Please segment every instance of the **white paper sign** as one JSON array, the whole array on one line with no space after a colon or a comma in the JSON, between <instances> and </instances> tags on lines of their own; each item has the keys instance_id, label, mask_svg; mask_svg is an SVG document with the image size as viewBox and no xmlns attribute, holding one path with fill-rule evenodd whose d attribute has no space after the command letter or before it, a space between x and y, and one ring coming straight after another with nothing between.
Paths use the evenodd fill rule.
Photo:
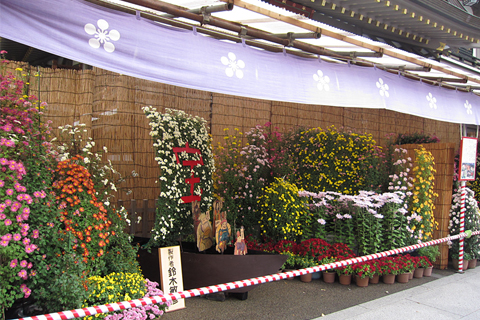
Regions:
<instances>
[{"instance_id":1,"label":"white paper sign","mask_svg":"<svg viewBox=\"0 0 480 320\"><path fill-rule=\"evenodd\" d=\"M183 281L181 261L181 255L179 246L173 246L171 247L167 247L159 248L160 277L161 279L161 288L165 295L166 294L184 291L183 285ZM166 309L166 312L174 311L176 310L185 308L185 302L183 298L179 300L174 300L172 305Z\"/></svg>"},{"instance_id":2,"label":"white paper sign","mask_svg":"<svg viewBox=\"0 0 480 320\"><path fill-rule=\"evenodd\" d=\"M460 159L459 173L460 181L468 181L475 180L476 167L477 155L477 138L463 137L461 142Z\"/></svg>"}]
</instances>

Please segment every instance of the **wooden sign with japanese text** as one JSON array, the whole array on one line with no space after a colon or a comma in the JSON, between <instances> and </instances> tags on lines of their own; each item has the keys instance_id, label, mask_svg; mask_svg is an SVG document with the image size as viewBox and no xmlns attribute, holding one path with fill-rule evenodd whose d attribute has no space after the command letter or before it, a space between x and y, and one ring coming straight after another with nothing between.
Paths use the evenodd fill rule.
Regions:
<instances>
[{"instance_id":1,"label":"wooden sign with japanese text","mask_svg":"<svg viewBox=\"0 0 480 320\"><path fill-rule=\"evenodd\" d=\"M161 288L165 295L166 294L180 292L184 290L183 285L183 281L181 261L181 257L180 246L173 246L171 247L167 247L159 248L159 258L160 270ZM170 307L166 308L166 312L174 311L176 310L185 308L185 302L183 298L179 300L174 300Z\"/></svg>"}]
</instances>

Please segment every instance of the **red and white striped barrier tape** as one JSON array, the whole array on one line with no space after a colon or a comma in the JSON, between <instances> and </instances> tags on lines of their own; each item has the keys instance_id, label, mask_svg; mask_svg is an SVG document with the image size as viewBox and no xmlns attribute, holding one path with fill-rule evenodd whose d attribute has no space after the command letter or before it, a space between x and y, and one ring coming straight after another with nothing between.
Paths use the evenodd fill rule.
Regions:
<instances>
[{"instance_id":1,"label":"red and white striped barrier tape","mask_svg":"<svg viewBox=\"0 0 480 320\"><path fill-rule=\"evenodd\" d=\"M466 182L462 180L461 185L461 200L460 221L460 234L464 233L465 231L465 223L466 201ZM458 266L458 270L463 271L464 243L464 241L462 237L459 241L459 251Z\"/></svg>"},{"instance_id":2,"label":"red and white striped barrier tape","mask_svg":"<svg viewBox=\"0 0 480 320\"><path fill-rule=\"evenodd\" d=\"M61 320L79 318L87 316L121 310L175 300L235 289L270 282L277 281L306 274L333 269L340 267L384 257L409 251L458 239L462 239L466 237L467 233L462 233L457 235L434 240L427 242L368 255L349 259L328 264L275 274L243 280L188 290L180 292L167 294L163 296L156 296L133 300L73 310L22 318L15 320ZM480 231L474 231L471 235L480 235Z\"/></svg>"}]
</instances>

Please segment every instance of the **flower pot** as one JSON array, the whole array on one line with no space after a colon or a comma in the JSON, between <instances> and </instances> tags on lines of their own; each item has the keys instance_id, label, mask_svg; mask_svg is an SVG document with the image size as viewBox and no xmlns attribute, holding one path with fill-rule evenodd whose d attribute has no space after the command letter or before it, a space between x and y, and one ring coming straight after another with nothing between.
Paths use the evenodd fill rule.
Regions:
<instances>
[{"instance_id":1,"label":"flower pot","mask_svg":"<svg viewBox=\"0 0 480 320\"><path fill-rule=\"evenodd\" d=\"M362 278L360 278L357 274L355 277L356 281L356 285L360 287L367 287L369 283L369 279L370 280L368 277Z\"/></svg>"},{"instance_id":2,"label":"flower pot","mask_svg":"<svg viewBox=\"0 0 480 320\"><path fill-rule=\"evenodd\" d=\"M308 273L310 274L300 275L300 279L302 282L306 282L307 283L312 281L312 273Z\"/></svg>"},{"instance_id":3,"label":"flower pot","mask_svg":"<svg viewBox=\"0 0 480 320\"><path fill-rule=\"evenodd\" d=\"M433 270L433 266L429 267L424 270L424 272L423 276L426 277L430 277L432 274Z\"/></svg>"},{"instance_id":4,"label":"flower pot","mask_svg":"<svg viewBox=\"0 0 480 320\"><path fill-rule=\"evenodd\" d=\"M477 259L471 259L473 260L469 260L468 267L470 269L472 269L476 267L477 265Z\"/></svg>"},{"instance_id":5,"label":"flower pot","mask_svg":"<svg viewBox=\"0 0 480 320\"><path fill-rule=\"evenodd\" d=\"M395 275L393 274L386 274L382 276L382 279L383 283L388 284L394 284L395 280Z\"/></svg>"},{"instance_id":6,"label":"flower pot","mask_svg":"<svg viewBox=\"0 0 480 320\"><path fill-rule=\"evenodd\" d=\"M423 275L425 268L416 268L414 271L413 277L416 278L422 278L423 276Z\"/></svg>"},{"instance_id":7,"label":"flower pot","mask_svg":"<svg viewBox=\"0 0 480 320\"><path fill-rule=\"evenodd\" d=\"M376 274L377 275L373 275L372 278L369 279L369 284L377 284L379 283L380 275Z\"/></svg>"},{"instance_id":8,"label":"flower pot","mask_svg":"<svg viewBox=\"0 0 480 320\"><path fill-rule=\"evenodd\" d=\"M397 275L396 277L396 281L400 283L408 283L410 275L410 273L408 272L406 273L402 273Z\"/></svg>"},{"instance_id":9,"label":"flower pot","mask_svg":"<svg viewBox=\"0 0 480 320\"><path fill-rule=\"evenodd\" d=\"M335 278L336 274L335 272L322 272L322 277L324 282L327 283L333 283L335 282Z\"/></svg>"},{"instance_id":10,"label":"flower pot","mask_svg":"<svg viewBox=\"0 0 480 320\"><path fill-rule=\"evenodd\" d=\"M340 274L339 279L340 284L345 285L349 285L351 284L351 280L352 276L350 275L341 275Z\"/></svg>"},{"instance_id":11,"label":"flower pot","mask_svg":"<svg viewBox=\"0 0 480 320\"><path fill-rule=\"evenodd\" d=\"M452 259L452 263L454 270L457 270L458 272L459 268L458 265L459 261L458 259ZM463 261L463 271L466 271L468 269L469 265L468 261L464 260Z\"/></svg>"},{"instance_id":12,"label":"flower pot","mask_svg":"<svg viewBox=\"0 0 480 320\"><path fill-rule=\"evenodd\" d=\"M414 271L411 271L409 274L409 280L413 279Z\"/></svg>"}]
</instances>

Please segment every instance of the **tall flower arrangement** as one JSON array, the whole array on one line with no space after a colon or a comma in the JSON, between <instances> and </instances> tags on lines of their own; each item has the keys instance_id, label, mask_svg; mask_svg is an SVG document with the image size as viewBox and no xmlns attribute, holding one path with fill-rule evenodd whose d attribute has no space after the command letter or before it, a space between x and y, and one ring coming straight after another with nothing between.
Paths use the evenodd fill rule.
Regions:
<instances>
[{"instance_id":1,"label":"tall flower arrangement","mask_svg":"<svg viewBox=\"0 0 480 320\"><path fill-rule=\"evenodd\" d=\"M465 230L480 230L480 210L473 191L470 188L466 187L465 208L464 218L465 226ZM461 196L462 190L459 188L452 196L452 205L450 211L449 231L449 235L456 235L460 233ZM464 239L464 253L472 259L476 259L480 258L480 240L478 236L474 236ZM459 249L459 241L448 242L450 249L450 253L452 257L458 259Z\"/></svg>"},{"instance_id":2,"label":"tall flower arrangement","mask_svg":"<svg viewBox=\"0 0 480 320\"><path fill-rule=\"evenodd\" d=\"M266 131L266 127L258 125L244 134L235 128L233 134L228 134L224 137L224 141L215 148L215 161L217 165L215 176L215 186L217 195L225 200L224 207L227 212L228 218L238 226L243 225L247 231L252 231L252 227L258 224L258 198L261 194L263 189L266 184L270 169L268 147L268 135ZM245 137L247 143L243 144L241 137ZM228 127L224 132L229 132Z\"/></svg>"},{"instance_id":3,"label":"tall flower arrangement","mask_svg":"<svg viewBox=\"0 0 480 320\"><path fill-rule=\"evenodd\" d=\"M35 285L40 282L49 274L46 261L46 255L52 253L49 246L52 240L50 230L55 222L56 212L52 207L53 205L49 187L52 175L51 159L48 155L50 145L45 141L50 129L47 123L41 121L41 110L47 105L41 102L34 96L28 94L28 83L22 79L27 75L20 67L16 69L17 74L3 72L5 60L3 60L0 77L0 236L0 286L2 290L0 297L0 309L2 316L5 309L12 305L16 299L30 296Z\"/></svg>"},{"instance_id":4,"label":"tall flower arrangement","mask_svg":"<svg viewBox=\"0 0 480 320\"><path fill-rule=\"evenodd\" d=\"M406 230L407 222L407 211L405 207L405 194L400 191L379 194L372 191L360 191L358 195L344 195L334 192L324 192L314 193L301 190L298 195L306 200L311 210L313 217L310 228L312 237L320 231L324 238L331 235L336 242L342 242L353 248L357 246L359 253L368 254L403 246L411 238L411 233Z\"/></svg>"},{"instance_id":5,"label":"tall flower arrangement","mask_svg":"<svg viewBox=\"0 0 480 320\"><path fill-rule=\"evenodd\" d=\"M299 189L294 185L282 179L276 178L274 182L265 188L264 193L259 199L260 207L260 218L259 223L262 236L272 239L276 241L283 240L288 240L297 241L308 235L305 234L305 227L311 224L311 214L307 208L305 200L298 196Z\"/></svg>"},{"instance_id":6,"label":"tall flower arrangement","mask_svg":"<svg viewBox=\"0 0 480 320\"><path fill-rule=\"evenodd\" d=\"M377 190L381 185L382 177L378 165L381 161L383 154L370 134L360 134L341 131L332 126L325 130L320 128L304 129L297 130L292 134L286 135L285 146L290 156L290 161L293 165L293 169L288 180L295 182L300 188L314 192L325 191L333 191L345 194L355 194L362 190Z\"/></svg>"},{"instance_id":7,"label":"tall flower arrangement","mask_svg":"<svg viewBox=\"0 0 480 320\"><path fill-rule=\"evenodd\" d=\"M58 241L67 241L74 251L81 255L84 263L94 262L96 257L100 257L105 253L104 249L110 241L109 238L110 234L109 229L112 223L108 218L107 211L103 203L97 199L91 175L81 163L86 160L81 156L74 156L72 158L59 162L56 171L59 177L54 183L53 186L57 194L56 198L61 214L59 221L63 223L64 227L59 236Z\"/></svg>"},{"instance_id":8,"label":"tall flower arrangement","mask_svg":"<svg viewBox=\"0 0 480 320\"><path fill-rule=\"evenodd\" d=\"M179 240L181 236L191 234L193 230L193 220L191 212L191 202L200 200L200 209L203 213L210 209L213 201L213 181L212 176L215 169L210 136L207 130L206 121L202 118L192 116L180 110L166 109L164 114L151 107L144 107L143 110L149 120L151 130L150 134L154 140L155 158L161 169L161 174L159 178L160 186L160 192L157 205L156 219L149 246L166 246L174 244Z\"/></svg>"},{"instance_id":9,"label":"tall flower arrangement","mask_svg":"<svg viewBox=\"0 0 480 320\"><path fill-rule=\"evenodd\" d=\"M434 185L434 174L436 171L434 168L434 159L431 153L422 146L420 146L419 149L415 149L416 157L416 165L413 169L413 194L411 198L411 214L409 218L409 228L413 233L413 238L418 242L423 241L423 242L431 240L433 237L433 231L437 228L438 224L435 220L433 210L435 208L434 204L434 200L438 195L433 191Z\"/></svg>"}]
</instances>

